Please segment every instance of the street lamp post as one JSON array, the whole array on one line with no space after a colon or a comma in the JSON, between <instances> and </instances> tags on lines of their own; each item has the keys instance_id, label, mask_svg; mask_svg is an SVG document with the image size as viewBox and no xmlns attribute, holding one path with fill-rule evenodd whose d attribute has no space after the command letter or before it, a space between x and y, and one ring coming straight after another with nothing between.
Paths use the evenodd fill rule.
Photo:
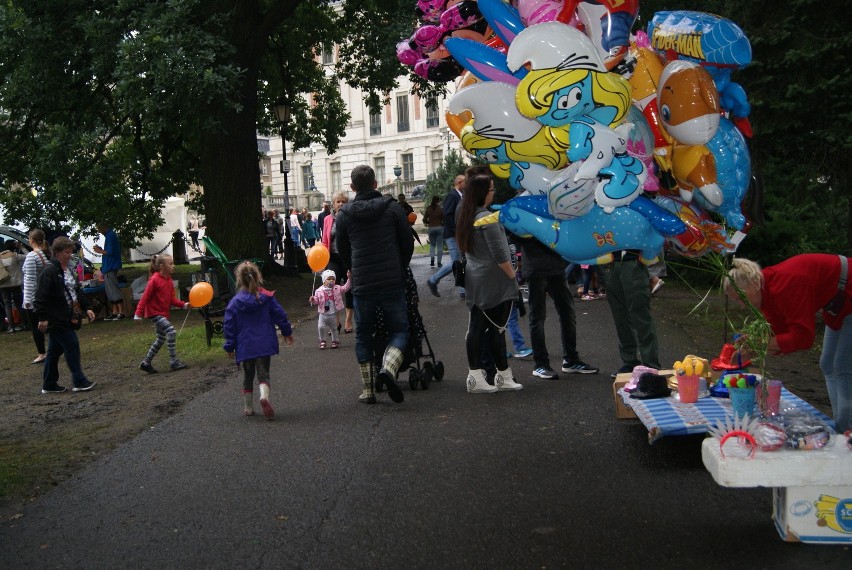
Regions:
<instances>
[{"instance_id":1,"label":"street lamp post","mask_svg":"<svg viewBox=\"0 0 852 570\"><path fill-rule=\"evenodd\" d=\"M398 164L393 167L394 174L396 177L397 195L403 193L402 190L403 183L400 177L402 173L402 168Z\"/></svg>"},{"instance_id":2,"label":"street lamp post","mask_svg":"<svg viewBox=\"0 0 852 570\"><path fill-rule=\"evenodd\" d=\"M280 163L280 173L283 174L284 186L285 233L284 240L284 266L288 268L296 267L295 248L291 233L290 224L290 206L288 184L288 174L290 170L290 164L286 157L286 130L290 115L290 106L285 100L280 100L274 104L273 109L276 117L280 125L280 131L282 142L282 159Z\"/></svg>"},{"instance_id":3,"label":"street lamp post","mask_svg":"<svg viewBox=\"0 0 852 570\"><path fill-rule=\"evenodd\" d=\"M452 134L448 127L441 127L439 130L439 135L441 139L446 140L446 150L448 156L450 152L450 143L452 139Z\"/></svg>"},{"instance_id":4,"label":"street lamp post","mask_svg":"<svg viewBox=\"0 0 852 570\"><path fill-rule=\"evenodd\" d=\"M307 153L309 160L309 186L308 190L312 193L316 192L317 190L314 179L313 163L313 159L315 155L315 152L312 147L309 147Z\"/></svg>"}]
</instances>

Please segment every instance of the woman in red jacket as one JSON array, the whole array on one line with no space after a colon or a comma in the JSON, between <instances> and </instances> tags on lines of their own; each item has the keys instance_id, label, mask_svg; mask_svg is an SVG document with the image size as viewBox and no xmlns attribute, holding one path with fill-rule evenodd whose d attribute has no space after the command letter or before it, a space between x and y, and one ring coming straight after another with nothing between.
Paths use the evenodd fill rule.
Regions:
<instances>
[{"instance_id":1,"label":"woman in red jacket","mask_svg":"<svg viewBox=\"0 0 852 570\"><path fill-rule=\"evenodd\" d=\"M776 355L809 349L813 344L815 337L815 314L821 311L826 326L820 365L826 379L827 388L838 434L852 429L852 316L852 286L847 278L850 269L848 259L837 255L821 254L803 254L791 258L777 265L763 269L755 262L740 258L734 259L733 266L725 283L725 293L732 299L738 298L731 281L745 293L749 301L762 312L771 326L774 335L769 342L769 354Z\"/></svg>"}]
</instances>

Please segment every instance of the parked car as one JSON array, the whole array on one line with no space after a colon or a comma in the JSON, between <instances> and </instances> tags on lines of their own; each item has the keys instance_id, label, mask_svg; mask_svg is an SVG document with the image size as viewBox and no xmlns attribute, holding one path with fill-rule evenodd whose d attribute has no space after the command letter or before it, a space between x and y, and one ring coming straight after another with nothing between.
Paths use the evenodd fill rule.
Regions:
<instances>
[{"instance_id":1,"label":"parked car","mask_svg":"<svg viewBox=\"0 0 852 570\"><path fill-rule=\"evenodd\" d=\"M29 244L27 234L15 228L8 226L0 226L0 239L4 245L6 241L11 240L17 241L20 245L20 249L23 253L27 253L32 250Z\"/></svg>"},{"instance_id":2,"label":"parked car","mask_svg":"<svg viewBox=\"0 0 852 570\"><path fill-rule=\"evenodd\" d=\"M19 243L19 249L23 254L32 251L27 234L22 231L10 226L0 226L0 240L2 240L0 247L4 246L7 240L13 240ZM84 268L84 273L89 274L93 274L95 269L92 261L87 258L83 258Z\"/></svg>"}]
</instances>

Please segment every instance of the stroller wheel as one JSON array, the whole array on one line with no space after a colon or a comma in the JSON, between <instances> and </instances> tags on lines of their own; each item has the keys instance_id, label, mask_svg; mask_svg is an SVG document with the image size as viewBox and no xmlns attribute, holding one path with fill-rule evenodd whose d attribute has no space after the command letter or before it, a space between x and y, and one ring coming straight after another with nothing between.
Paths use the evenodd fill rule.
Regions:
<instances>
[{"instance_id":1,"label":"stroller wheel","mask_svg":"<svg viewBox=\"0 0 852 570\"><path fill-rule=\"evenodd\" d=\"M441 361L437 361L434 366L433 373L434 381L439 382L443 380L444 374L444 366Z\"/></svg>"},{"instance_id":2,"label":"stroller wheel","mask_svg":"<svg viewBox=\"0 0 852 570\"><path fill-rule=\"evenodd\" d=\"M413 368L409 370L408 380L410 388L413 390L417 390L417 385L420 378L420 372L416 369Z\"/></svg>"},{"instance_id":3,"label":"stroller wheel","mask_svg":"<svg viewBox=\"0 0 852 570\"><path fill-rule=\"evenodd\" d=\"M422 379L421 383L424 384L424 389L428 389L425 387L432 381L434 374L433 365L431 361L427 361L423 363L421 374L422 374Z\"/></svg>"},{"instance_id":4,"label":"stroller wheel","mask_svg":"<svg viewBox=\"0 0 852 570\"><path fill-rule=\"evenodd\" d=\"M430 379L425 372L421 372L420 377L421 388L424 390L428 390L429 388L430 383Z\"/></svg>"}]
</instances>

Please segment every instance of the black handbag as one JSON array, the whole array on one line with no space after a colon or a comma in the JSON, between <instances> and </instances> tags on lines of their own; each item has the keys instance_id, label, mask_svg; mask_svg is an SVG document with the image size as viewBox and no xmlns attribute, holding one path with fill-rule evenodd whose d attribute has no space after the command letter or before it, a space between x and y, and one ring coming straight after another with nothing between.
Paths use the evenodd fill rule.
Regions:
<instances>
[{"instance_id":1,"label":"black handbag","mask_svg":"<svg viewBox=\"0 0 852 570\"><path fill-rule=\"evenodd\" d=\"M464 287L465 285L466 257L462 257L461 259L453 261L452 267L452 271L455 279L455 285L459 287Z\"/></svg>"},{"instance_id":2,"label":"black handbag","mask_svg":"<svg viewBox=\"0 0 852 570\"><path fill-rule=\"evenodd\" d=\"M80 305L78 301L74 301L71 308L71 315L70 322L73 330L80 330L84 316L83 312Z\"/></svg>"}]
</instances>

